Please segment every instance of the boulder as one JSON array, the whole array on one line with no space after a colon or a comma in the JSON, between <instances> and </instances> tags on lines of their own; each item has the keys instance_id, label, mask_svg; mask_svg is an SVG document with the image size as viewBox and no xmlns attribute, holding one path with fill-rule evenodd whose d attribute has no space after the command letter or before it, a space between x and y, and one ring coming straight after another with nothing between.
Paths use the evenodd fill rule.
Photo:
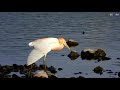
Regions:
<instances>
[{"instance_id":1,"label":"boulder","mask_svg":"<svg viewBox=\"0 0 120 90\"><path fill-rule=\"evenodd\" d=\"M40 78L48 78L48 74L43 70L38 70L40 71L36 71L33 76L35 79L35 77Z\"/></svg>"},{"instance_id":2,"label":"boulder","mask_svg":"<svg viewBox=\"0 0 120 90\"><path fill-rule=\"evenodd\" d=\"M72 39L71 39L66 42L67 44L70 48L73 47L78 46L80 44L78 42Z\"/></svg>"},{"instance_id":3,"label":"boulder","mask_svg":"<svg viewBox=\"0 0 120 90\"><path fill-rule=\"evenodd\" d=\"M96 67L92 70L96 73L101 75L102 74L104 69L102 67L98 66Z\"/></svg>"},{"instance_id":4,"label":"boulder","mask_svg":"<svg viewBox=\"0 0 120 90\"><path fill-rule=\"evenodd\" d=\"M100 48L96 50L90 49L88 49L82 50L81 55L82 60L86 59L87 60L107 60L112 59L107 57L106 58L106 54L104 50Z\"/></svg>"},{"instance_id":5,"label":"boulder","mask_svg":"<svg viewBox=\"0 0 120 90\"><path fill-rule=\"evenodd\" d=\"M67 56L72 60L76 60L80 55L75 51L71 51L69 55Z\"/></svg>"}]
</instances>

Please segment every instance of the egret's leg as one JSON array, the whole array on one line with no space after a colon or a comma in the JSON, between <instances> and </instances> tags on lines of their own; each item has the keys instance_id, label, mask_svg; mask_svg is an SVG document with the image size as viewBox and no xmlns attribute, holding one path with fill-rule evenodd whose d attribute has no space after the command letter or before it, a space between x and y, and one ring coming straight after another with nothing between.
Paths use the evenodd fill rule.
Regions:
<instances>
[{"instance_id":1,"label":"egret's leg","mask_svg":"<svg viewBox=\"0 0 120 90\"><path fill-rule=\"evenodd\" d=\"M44 57L44 62L45 72L46 70L46 54Z\"/></svg>"}]
</instances>

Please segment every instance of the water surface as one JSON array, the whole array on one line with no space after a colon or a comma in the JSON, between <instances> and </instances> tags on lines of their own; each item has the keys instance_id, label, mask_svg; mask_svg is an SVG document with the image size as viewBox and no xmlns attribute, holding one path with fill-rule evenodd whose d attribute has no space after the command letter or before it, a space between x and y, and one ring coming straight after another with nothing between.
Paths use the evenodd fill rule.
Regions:
<instances>
[{"instance_id":1,"label":"water surface","mask_svg":"<svg viewBox=\"0 0 120 90\"><path fill-rule=\"evenodd\" d=\"M27 57L30 52L33 48L30 48L28 45L29 42L39 38L48 37L63 37L67 40L69 39L73 39L79 42L79 46L78 46L72 49L76 50L80 55L80 53L83 49L90 48L95 49L99 48L103 48L107 54L108 57L113 58L108 61L101 61L96 63L95 61L89 61L85 60L83 61L80 57L74 61L71 61L69 57L66 56L70 53L70 51L66 49L68 48L64 48L63 50L59 51L53 51L47 54L47 65L50 66L52 65L56 68L63 68L63 70L62 71L58 71L57 76L60 77L74 77L83 76L87 78L116 78L119 76L115 75L111 75L105 72L101 75L94 73L93 70L96 66L100 66L104 68L106 70L111 70L114 72L119 72L120 70L120 66L114 65L116 62L120 62L117 58L119 57L120 58L120 27L120 16L111 16L110 17L109 12L0 12L0 64L3 65L21 64L23 65L26 64ZM40 59L40 60L35 63L37 64L43 64L43 58ZM73 74L78 72L82 72L82 74ZM82 34L84 30L85 34Z\"/></svg>"}]
</instances>

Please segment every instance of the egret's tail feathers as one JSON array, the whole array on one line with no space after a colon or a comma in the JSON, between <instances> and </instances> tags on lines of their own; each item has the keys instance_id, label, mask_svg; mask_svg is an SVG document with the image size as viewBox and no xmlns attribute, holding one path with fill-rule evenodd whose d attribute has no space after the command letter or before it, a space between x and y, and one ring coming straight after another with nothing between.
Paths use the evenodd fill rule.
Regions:
<instances>
[{"instance_id":1,"label":"egret's tail feathers","mask_svg":"<svg viewBox=\"0 0 120 90\"><path fill-rule=\"evenodd\" d=\"M27 65L30 65L34 63L45 55L43 52L42 54L40 50L33 49L29 55L27 61Z\"/></svg>"}]
</instances>

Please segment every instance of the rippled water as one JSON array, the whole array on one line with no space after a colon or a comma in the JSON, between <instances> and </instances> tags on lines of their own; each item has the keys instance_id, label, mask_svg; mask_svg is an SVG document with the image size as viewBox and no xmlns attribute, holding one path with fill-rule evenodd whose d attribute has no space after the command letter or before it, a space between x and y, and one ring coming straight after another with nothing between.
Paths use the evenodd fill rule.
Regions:
<instances>
[{"instance_id":1,"label":"rippled water","mask_svg":"<svg viewBox=\"0 0 120 90\"><path fill-rule=\"evenodd\" d=\"M67 56L70 52L67 48L62 49L64 50L58 51L54 51L50 52L47 56L47 65L49 66L53 65L56 69L60 67L64 69L62 71L58 71L57 76L62 77L70 77L75 76L73 77L81 76L93 78L99 78L119 77L116 75L111 75L105 72L101 75L94 73L93 70L96 66L101 66L106 70L111 70L114 72L119 72L120 70L120 66L114 65L112 65L116 62L120 62L119 57L120 59L120 34L120 16L114 16L116 15L111 16L110 17L109 12L0 12L0 64L3 65L11 65L15 63L18 64L22 64L22 65L26 64L26 60L28 55L33 48L30 48L28 45L29 42L39 38L48 37L63 37L67 40L69 39L73 39L79 42L79 46L78 46L72 49L76 50L79 54L83 49L88 48L92 48L94 49L99 48L103 48L107 54L108 57L113 58L108 61L103 61L99 62L83 60L82 61L80 57L74 61L71 61ZM36 62L36 64L43 64L43 57L42 59ZM76 74L73 74L78 72L82 72L82 74L80 74L74 75ZM82 33L84 30L85 34Z\"/></svg>"}]
</instances>

